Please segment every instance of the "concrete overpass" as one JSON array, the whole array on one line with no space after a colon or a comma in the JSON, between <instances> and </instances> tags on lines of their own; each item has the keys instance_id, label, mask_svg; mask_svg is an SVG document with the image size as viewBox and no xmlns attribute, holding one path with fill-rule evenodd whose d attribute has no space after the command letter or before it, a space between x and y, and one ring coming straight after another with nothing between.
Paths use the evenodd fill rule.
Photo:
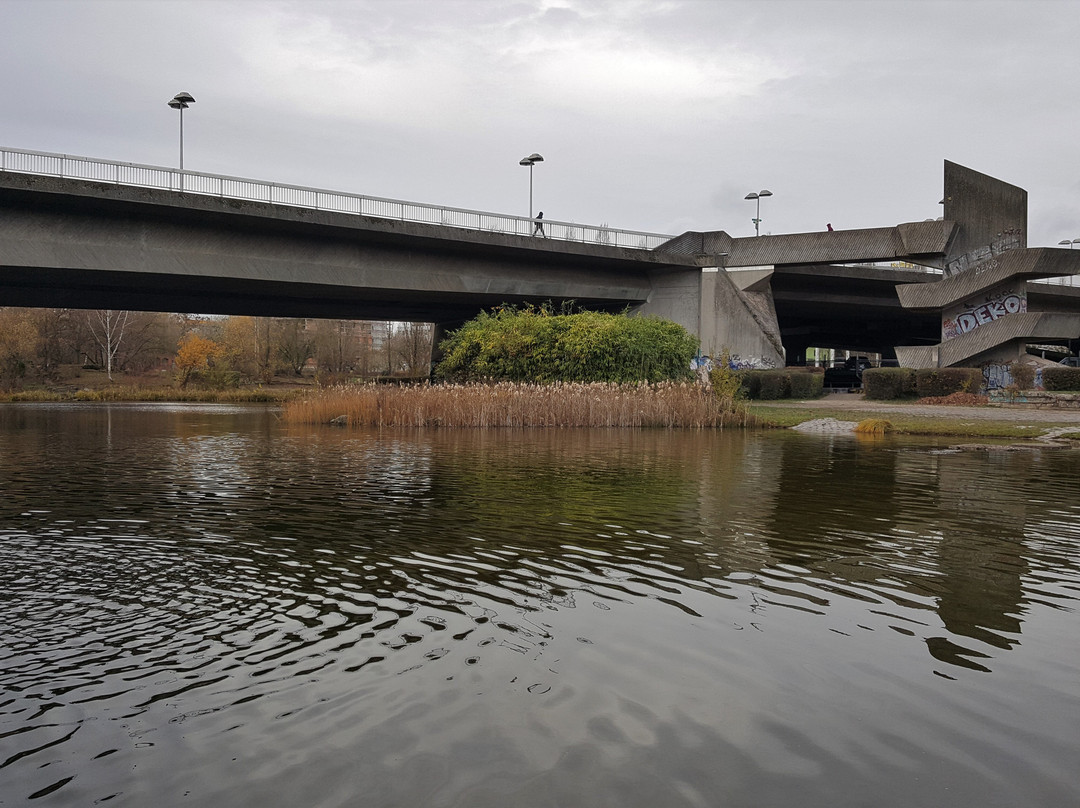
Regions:
<instances>
[{"instance_id":1,"label":"concrete overpass","mask_svg":"<svg viewBox=\"0 0 1080 808\"><path fill-rule=\"evenodd\" d=\"M948 219L861 230L734 238L721 231L674 237L545 221L545 238L534 236L532 220L166 169L32 152L0 150L0 305L422 321L450 327L500 303L564 303L611 311L626 309L671 318L701 337L703 353L717 355L723 348L755 364L782 365L785 347L793 355L814 344L888 353L893 345L932 342L940 325L936 313L904 309L896 293L897 284L922 284L939 277L916 271L834 264L879 261L945 267L964 227Z\"/></svg>"}]
</instances>

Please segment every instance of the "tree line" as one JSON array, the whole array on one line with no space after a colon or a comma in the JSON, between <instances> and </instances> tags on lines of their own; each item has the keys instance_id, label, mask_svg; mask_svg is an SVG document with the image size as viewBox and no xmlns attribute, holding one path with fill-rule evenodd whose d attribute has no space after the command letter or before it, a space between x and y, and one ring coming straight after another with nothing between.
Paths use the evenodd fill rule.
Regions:
<instances>
[{"instance_id":1,"label":"tree line","mask_svg":"<svg viewBox=\"0 0 1080 808\"><path fill-rule=\"evenodd\" d=\"M213 317L192 314L56 308L41 309L0 307L0 389L9 390L28 384L62 384L77 368L104 371L109 381L153 374L170 374L180 386L197 383L219 386L270 382L276 377L298 377L310 372L325 379L384 376L427 376L430 361L432 330L430 324L381 321L325 320L241 316Z\"/></svg>"}]
</instances>

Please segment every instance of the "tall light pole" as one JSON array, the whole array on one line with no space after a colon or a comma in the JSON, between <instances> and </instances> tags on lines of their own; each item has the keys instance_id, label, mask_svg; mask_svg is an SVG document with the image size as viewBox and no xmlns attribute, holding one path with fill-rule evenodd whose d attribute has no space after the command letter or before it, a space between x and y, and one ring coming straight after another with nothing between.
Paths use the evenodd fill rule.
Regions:
<instances>
[{"instance_id":1,"label":"tall light pole","mask_svg":"<svg viewBox=\"0 0 1080 808\"><path fill-rule=\"evenodd\" d=\"M773 196L772 192L768 190L761 190L757 193L752 192L746 195L745 200L756 200L756 213L753 221L755 228L755 236L760 236L759 228L761 220L760 215L760 199L763 197Z\"/></svg>"},{"instance_id":2,"label":"tall light pole","mask_svg":"<svg viewBox=\"0 0 1080 808\"><path fill-rule=\"evenodd\" d=\"M541 162L545 159L538 153L533 153L519 161L520 165L529 167L529 218L533 219L533 167L536 162Z\"/></svg>"},{"instance_id":3,"label":"tall light pole","mask_svg":"<svg viewBox=\"0 0 1080 808\"><path fill-rule=\"evenodd\" d=\"M179 110L180 115L179 120L179 167L182 172L184 166L183 125L183 110L188 108L190 104L194 103L195 99L187 92L181 92L168 102L169 107Z\"/></svg>"},{"instance_id":4,"label":"tall light pole","mask_svg":"<svg viewBox=\"0 0 1080 808\"><path fill-rule=\"evenodd\" d=\"M1074 244L1080 244L1080 238L1070 240L1066 239L1059 242L1059 246L1067 246L1072 250Z\"/></svg>"}]
</instances>

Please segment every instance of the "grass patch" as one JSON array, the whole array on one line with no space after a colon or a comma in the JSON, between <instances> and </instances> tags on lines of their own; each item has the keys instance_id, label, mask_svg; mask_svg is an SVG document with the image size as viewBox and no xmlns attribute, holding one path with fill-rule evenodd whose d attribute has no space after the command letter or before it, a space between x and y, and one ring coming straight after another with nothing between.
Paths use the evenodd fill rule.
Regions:
<instances>
[{"instance_id":1,"label":"grass patch","mask_svg":"<svg viewBox=\"0 0 1080 808\"><path fill-rule=\"evenodd\" d=\"M1012 421L932 415L907 414L899 410L888 412L888 419L894 428L892 434L931 436L1003 438L1031 438L1054 427L1054 423L1040 423L1035 430L1030 424ZM808 421L823 418L834 418L841 421L861 422L867 419L867 410L824 407L804 408L789 407L755 402L748 408L764 425L779 428L792 427ZM1059 425L1069 425L1065 422Z\"/></svg>"}]
</instances>

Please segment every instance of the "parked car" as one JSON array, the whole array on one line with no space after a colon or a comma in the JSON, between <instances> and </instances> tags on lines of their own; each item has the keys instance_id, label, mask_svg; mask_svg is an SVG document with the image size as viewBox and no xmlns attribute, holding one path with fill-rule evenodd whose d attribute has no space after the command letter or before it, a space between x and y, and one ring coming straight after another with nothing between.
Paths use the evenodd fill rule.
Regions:
<instances>
[{"instance_id":1,"label":"parked car","mask_svg":"<svg viewBox=\"0 0 1080 808\"><path fill-rule=\"evenodd\" d=\"M1080 367L1080 356L1069 356L1060 360L1059 364L1071 367Z\"/></svg>"}]
</instances>

